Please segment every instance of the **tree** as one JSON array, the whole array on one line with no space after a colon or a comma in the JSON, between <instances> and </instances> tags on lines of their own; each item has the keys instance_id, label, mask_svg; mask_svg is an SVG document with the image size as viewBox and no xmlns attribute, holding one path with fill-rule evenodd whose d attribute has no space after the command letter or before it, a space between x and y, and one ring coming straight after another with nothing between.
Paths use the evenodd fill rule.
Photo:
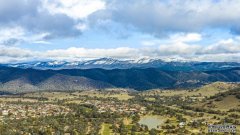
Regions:
<instances>
[{"instance_id":1,"label":"tree","mask_svg":"<svg viewBox=\"0 0 240 135\"><path fill-rule=\"evenodd\" d=\"M138 131L138 127L135 125L133 125L131 129L131 135L135 135L137 133L134 133Z\"/></svg>"},{"instance_id":2,"label":"tree","mask_svg":"<svg viewBox=\"0 0 240 135\"><path fill-rule=\"evenodd\" d=\"M127 134L127 130L122 120L121 123L119 127L120 135L126 135Z\"/></svg>"},{"instance_id":3,"label":"tree","mask_svg":"<svg viewBox=\"0 0 240 135\"><path fill-rule=\"evenodd\" d=\"M116 124L112 124L111 129L112 127L113 132L117 132L118 130L118 126L117 128Z\"/></svg>"},{"instance_id":4,"label":"tree","mask_svg":"<svg viewBox=\"0 0 240 135\"><path fill-rule=\"evenodd\" d=\"M157 135L158 133L159 132L155 129L151 129L149 132L150 135Z\"/></svg>"},{"instance_id":5,"label":"tree","mask_svg":"<svg viewBox=\"0 0 240 135\"><path fill-rule=\"evenodd\" d=\"M148 126L145 125L144 128L145 131L149 131Z\"/></svg>"},{"instance_id":6,"label":"tree","mask_svg":"<svg viewBox=\"0 0 240 135\"><path fill-rule=\"evenodd\" d=\"M79 135L79 134L75 128L72 132L72 135Z\"/></svg>"},{"instance_id":7,"label":"tree","mask_svg":"<svg viewBox=\"0 0 240 135\"><path fill-rule=\"evenodd\" d=\"M137 123L140 119L140 118L139 114L137 114L132 117L133 123Z\"/></svg>"},{"instance_id":8,"label":"tree","mask_svg":"<svg viewBox=\"0 0 240 135\"><path fill-rule=\"evenodd\" d=\"M166 124L170 123L170 121L168 118L165 123L168 123Z\"/></svg>"}]
</instances>

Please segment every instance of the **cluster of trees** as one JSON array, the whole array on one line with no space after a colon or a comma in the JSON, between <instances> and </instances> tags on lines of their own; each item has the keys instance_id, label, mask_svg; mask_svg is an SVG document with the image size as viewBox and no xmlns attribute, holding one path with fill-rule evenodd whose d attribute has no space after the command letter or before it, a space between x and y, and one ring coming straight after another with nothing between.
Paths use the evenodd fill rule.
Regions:
<instances>
[{"instance_id":1,"label":"cluster of trees","mask_svg":"<svg viewBox=\"0 0 240 135\"><path fill-rule=\"evenodd\" d=\"M86 119L78 118L72 115L68 115L66 116L52 116L41 118L29 118L22 120L8 120L0 126L0 134L2 135L6 135L25 134L36 134L47 135L51 135L51 133L59 133L57 134L71 133L75 132L76 133L82 134L86 133L87 129L88 123Z\"/></svg>"},{"instance_id":2,"label":"cluster of trees","mask_svg":"<svg viewBox=\"0 0 240 135\"><path fill-rule=\"evenodd\" d=\"M196 112L205 112L211 114L215 114L224 115L228 114L226 112L222 112L219 110L215 110L211 109L207 108L209 109L201 107L186 106L181 106L182 109L195 111Z\"/></svg>"},{"instance_id":3,"label":"cluster of trees","mask_svg":"<svg viewBox=\"0 0 240 135\"><path fill-rule=\"evenodd\" d=\"M105 122L107 123L111 123L117 120L117 119L125 117L124 114L111 113L109 112L103 113L99 113L96 107L92 105L88 105L86 104L82 105L74 104L67 104L65 105L71 109L73 113L70 113L66 115L52 116L43 117L37 118L29 118L18 120L13 120L7 119L3 121L5 122L0 124L0 134L3 135L27 134L28 134L51 135L52 133L59 134L69 133L73 135L99 134L101 128L101 124ZM135 119L137 120L137 116Z\"/></svg>"},{"instance_id":4,"label":"cluster of trees","mask_svg":"<svg viewBox=\"0 0 240 135\"><path fill-rule=\"evenodd\" d=\"M226 117L220 121L222 122L220 123L231 123L236 125L240 125L240 120L234 118Z\"/></svg>"},{"instance_id":5,"label":"cluster of trees","mask_svg":"<svg viewBox=\"0 0 240 135\"><path fill-rule=\"evenodd\" d=\"M209 99L214 99L216 101L220 101L225 97L230 96L228 95L233 95L237 98L240 99L240 88L235 88L237 89L233 89L223 93L220 93L210 97Z\"/></svg>"}]
</instances>

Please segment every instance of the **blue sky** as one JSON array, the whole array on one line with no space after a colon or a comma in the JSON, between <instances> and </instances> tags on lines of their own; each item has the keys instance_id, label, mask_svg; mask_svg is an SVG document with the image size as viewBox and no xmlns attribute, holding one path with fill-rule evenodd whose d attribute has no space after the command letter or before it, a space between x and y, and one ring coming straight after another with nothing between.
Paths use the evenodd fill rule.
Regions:
<instances>
[{"instance_id":1,"label":"blue sky","mask_svg":"<svg viewBox=\"0 0 240 135\"><path fill-rule=\"evenodd\" d=\"M145 57L150 58L173 59L179 59L189 61L227 61L240 62L240 0L167 0L75 0L7 0L0 0L0 63L16 62L40 60L62 60L75 61L87 58L92 58L109 57L123 59L135 59Z\"/></svg>"}]
</instances>

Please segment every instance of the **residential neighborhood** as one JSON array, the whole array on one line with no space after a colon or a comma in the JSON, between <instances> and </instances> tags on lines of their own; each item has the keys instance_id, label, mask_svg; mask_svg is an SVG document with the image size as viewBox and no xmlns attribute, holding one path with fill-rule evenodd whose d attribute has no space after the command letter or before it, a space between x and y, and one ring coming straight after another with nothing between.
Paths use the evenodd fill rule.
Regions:
<instances>
[{"instance_id":1,"label":"residential neighborhood","mask_svg":"<svg viewBox=\"0 0 240 135\"><path fill-rule=\"evenodd\" d=\"M65 115L71 112L71 110L70 109L63 106L56 105L52 104L25 104L27 105L23 104L3 103L0 103L0 121L2 121L5 119L9 119L13 120L14 119L20 119L32 117L32 118L49 116L64 115Z\"/></svg>"}]
</instances>

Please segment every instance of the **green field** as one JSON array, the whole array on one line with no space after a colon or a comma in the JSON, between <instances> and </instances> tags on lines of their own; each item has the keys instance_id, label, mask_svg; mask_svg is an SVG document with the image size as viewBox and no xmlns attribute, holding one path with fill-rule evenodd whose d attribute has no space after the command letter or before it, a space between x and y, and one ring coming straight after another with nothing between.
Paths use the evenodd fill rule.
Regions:
<instances>
[{"instance_id":1,"label":"green field","mask_svg":"<svg viewBox=\"0 0 240 135\"><path fill-rule=\"evenodd\" d=\"M111 131L110 126L112 125L108 124L104 124L106 123L102 124L101 135L111 135L112 132Z\"/></svg>"}]
</instances>

